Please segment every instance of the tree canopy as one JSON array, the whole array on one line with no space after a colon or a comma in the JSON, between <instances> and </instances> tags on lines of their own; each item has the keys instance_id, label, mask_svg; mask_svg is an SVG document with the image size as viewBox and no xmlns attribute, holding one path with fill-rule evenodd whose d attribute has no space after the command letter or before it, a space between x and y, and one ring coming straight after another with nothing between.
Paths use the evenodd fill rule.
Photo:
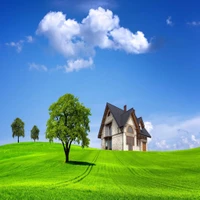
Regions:
<instances>
[{"instance_id":1,"label":"tree canopy","mask_svg":"<svg viewBox=\"0 0 200 200\"><path fill-rule=\"evenodd\" d=\"M25 135L24 127L24 123L20 118L16 118L12 124L11 123L12 131L12 137L14 138L16 135L18 138L18 144L19 142L19 138L20 136L24 137Z\"/></svg>"},{"instance_id":2,"label":"tree canopy","mask_svg":"<svg viewBox=\"0 0 200 200\"><path fill-rule=\"evenodd\" d=\"M40 140L39 139L39 133L40 131L36 125L34 125L31 131L31 139L33 139L35 143L35 140Z\"/></svg>"},{"instance_id":3,"label":"tree canopy","mask_svg":"<svg viewBox=\"0 0 200 200\"><path fill-rule=\"evenodd\" d=\"M46 137L47 138L51 140L55 138L59 139L62 143L65 154L65 158L66 158L65 162L69 162L69 155L71 144L74 141L81 145L83 147L88 146L89 144L88 132L90 131L89 122L89 117L91 114L90 109L85 107L82 103L80 103L78 98L73 96L72 94L66 94L59 98L57 102L53 103L49 108L49 113L50 117L47 122Z\"/></svg>"}]
</instances>

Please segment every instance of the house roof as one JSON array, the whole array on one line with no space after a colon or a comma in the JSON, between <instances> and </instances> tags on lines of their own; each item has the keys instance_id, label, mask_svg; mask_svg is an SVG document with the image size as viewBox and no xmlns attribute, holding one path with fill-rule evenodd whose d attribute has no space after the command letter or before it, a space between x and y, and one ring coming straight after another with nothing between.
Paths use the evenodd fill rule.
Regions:
<instances>
[{"instance_id":1,"label":"house roof","mask_svg":"<svg viewBox=\"0 0 200 200\"><path fill-rule=\"evenodd\" d=\"M142 119L142 117L141 117L137 118L138 125Z\"/></svg>"},{"instance_id":2,"label":"house roof","mask_svg":"<svg viewBox=\"0 0 200 200\"><path fill-rule=\"evenodd\" d=\"M150 137L151 139L151 136L145 128L144 127L141 131L140 129L140 134L146 136L146 137Z\"/></svg>"},{"instance_id":3,"label":"house roof","mask_svg":"<svg viewBox=\"0 0 200 200\"><path fill-rule=\"evenodd\" d=\"M121 114L120 118L121 116L121 126L119 127L123 127L127 124L126 123L128 120L132 112L133 114L134 110L132 107L130 110L129 108L129 110L125 112L123 110L123 114Z\"/></svg>"},{"instance_id":4,"label":"house roof","mask_svg":"<svg viewBox=\"0 0 200 200\"><path fill-rule=\"evenodd\" d=\"M107 105L115 120L118 126L121 127L121 116L124 112L125 111L109 103L107 103Z\"/></svg>"},{"instance_id":5,"label":"house roof","mask_svg":"<svg viewBox=\"0 0 200 200\"><path fill-rule=\"evenodd\" d=\"M139 124L142 120L142 124L143 122L142 117L137 118L135 114L135 110L132 108L127 111L124 111L124 110L117 107L109 103L107 103L106 106L104 113L104 114L101 125L98 136L99 139L100 137L100 135L103 128L103 124L105 119L107 109L108 110L110 110L119 128L123 128L126 124L128 120L131 115L134 116L136 125L137 126L139 127ZM143 129L141 130L140 131L141 134L148 137L152 137L150 135L144 127L142 127ZM144 128L146 130L143 130Z\"/></svg>"}]
</instances>

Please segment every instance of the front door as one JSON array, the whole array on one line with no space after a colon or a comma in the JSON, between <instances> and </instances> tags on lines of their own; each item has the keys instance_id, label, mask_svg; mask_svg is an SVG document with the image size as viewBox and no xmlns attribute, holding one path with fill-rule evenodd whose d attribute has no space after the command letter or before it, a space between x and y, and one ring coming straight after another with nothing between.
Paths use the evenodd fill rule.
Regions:
<instances>
[{"instance_id":1,"label":"front door","mask_svg":"<svg viewBox=\"0 0 200 200\"><path fill-rule=\"evenodd\" d=\"M143 146L142 144L143 148L143 151L146 151L146 142L143 142Z\"/></svg>"},{"instance_id":2,"label":"front door","mask_svg":"<svg viewBox=\"0 0 200 200\"><path fill-rule=\"evenodd\" d=\"M133 150L133 145L131 144L128 145L128 150L131 151Z\"/></svg>"}]
</instances>

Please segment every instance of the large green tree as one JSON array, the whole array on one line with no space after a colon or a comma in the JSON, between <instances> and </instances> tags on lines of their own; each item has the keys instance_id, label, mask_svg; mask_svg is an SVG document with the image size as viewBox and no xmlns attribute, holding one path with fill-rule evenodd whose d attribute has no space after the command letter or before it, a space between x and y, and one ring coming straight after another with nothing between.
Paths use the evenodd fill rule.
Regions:
<instances>
[{"instance_id":1,"label":"large green tree","mask_svg":"<svg viewBox=\"0 0 200 200\"><path fill-rule=\"evenodd\" d=\"M55 138L59 139L62 143L65 154L65 162L69 162L69 156L71 144L74 141L80 144L80 141L82 147L88 146L89 144L88 132L90 131L89 122L89 117L91 114L90 109L85 107L82 103L80 103L78 98L73 96L72 94L66 94L59 98L57 102L53 103L49 108L49 113L50 117L47 122L46 138L53 140L53 138Z\"/></svg>"},{"instance_id":2,"label":"large green tree","mask_svg":"<svg viewBox=\"0 0 200 200\"><path fill-rule=\"evenodd\" d=\"M20 118L16 118L12 124L11 123L12 131L12 137L14 138L16 135L18 138L18 144L19 142L19 138L20 136L24 137L25 135L24 127L24 123Z\"/></svg>"},{"instance_id":3,"label":"large green tree","mask_svg":"<svg viewBox=\"0 0 200 200\"><path fill-rule=\"evenodd\" d=\"M31 139L33 139L35 143L35 140L40 140L39 139L39 133L40 131L36 125L34 125L31 131Z\"/></svg>"}]
</instances>

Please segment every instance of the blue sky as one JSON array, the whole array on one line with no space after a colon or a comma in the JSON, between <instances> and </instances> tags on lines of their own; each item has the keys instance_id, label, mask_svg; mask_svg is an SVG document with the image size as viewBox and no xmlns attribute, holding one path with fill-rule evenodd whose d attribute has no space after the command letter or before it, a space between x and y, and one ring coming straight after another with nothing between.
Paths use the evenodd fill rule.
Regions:
<instances>
[{"instance_id":1,"label":"blue sky","mask_svg":"<svg viewBox=\"0 0 200 200\"><path fill-rule=\"evenodd\" d=\"M170 1L156 1L100 0L95 1L89 0L84 1L76 0L26 1L2 0L0 7L0 22L1 26L0 39L0 68L1 72L0 87L1 96L0 100L1 108L0 144L16 142L16 138L12 138L11 124L16 117L20 117L25 123L25 137L22 141L30 141L30 131L35 124L39 127L41 140L45 140L45 132L49 106L65 93L73 93L86 106L92 109L90 138L92 147L100 147L100 141L97 136L106 102L111 103L121 108L126 104L129 108L134 107L138 117L142 116L152 136L148 147L153 150L164 150L189 148L200 146L200 106L199 102L200 96L200 59L199 55L200 43L200 26L199 1L191 1L178 2Z\"/></svg>"}]
</instances>

